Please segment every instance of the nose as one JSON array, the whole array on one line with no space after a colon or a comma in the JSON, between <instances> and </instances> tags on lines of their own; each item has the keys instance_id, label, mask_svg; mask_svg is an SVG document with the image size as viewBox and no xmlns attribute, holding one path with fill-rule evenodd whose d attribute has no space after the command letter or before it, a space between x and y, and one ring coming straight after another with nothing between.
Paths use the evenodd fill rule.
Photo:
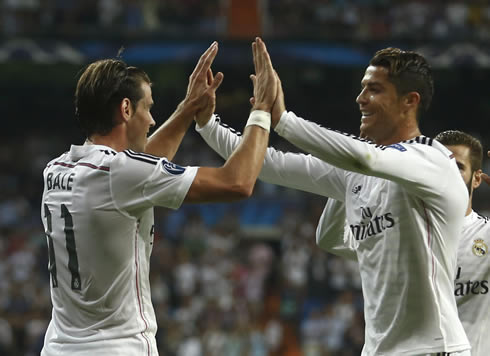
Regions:
<instances>
[{"instance_id":1,"label":"nose","mask_svg":"<svg viewBox=\"0 0 490 356\"><path fill-rule=\"evenodd\" d=\"M154 127L156 124L155 120L154 120L152 115L150 115L151 120L150 123L150 127Z\"/></svg>"},{"instance_id":2,"label":"nose","mask_svg":"<svg viewBox=\"0 0 490 356\"><path fill-rule=\"evenodd\" d=\"M357 95L356 101L359 105L367 103L366 102L366 98L365 89L362 89L358 96Z\"/></svg>"}]
</instances>

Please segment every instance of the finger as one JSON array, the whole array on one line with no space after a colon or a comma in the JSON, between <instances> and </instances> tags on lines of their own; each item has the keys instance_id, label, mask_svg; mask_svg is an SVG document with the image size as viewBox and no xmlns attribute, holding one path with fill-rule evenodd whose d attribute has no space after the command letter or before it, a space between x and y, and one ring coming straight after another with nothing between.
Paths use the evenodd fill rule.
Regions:
<instances>
[{"instance_id":1,"label":"finger","mask_svg":"<svg viewBox=\"0 0 490 356\"><path fill-rule=\"evenodd\" d=\"M253 59L255 72L256 74L258 70L257 67L257 46L256 42L253 42L252 45L252 49Z\"/></svg>"},{"instance_id":2,"label":"finger","mask_svg":"<svg viewBox=\"0 0 490 356\"><path fill-rule=\"evenodd\" d=\"M258 72L262 72L264 69L264 46L262 41L257 36L256 40L257 56L257 64L256 73Z\"/></svg>"},{"instance_id":3,"label":"finger","mask_svg":"<svg viewBox=\"0 0 490 356\"><path fill-rule=\"evenodd\" d=\"M224 78L224 76L222 72L218 72L214 77L214 79L210 85L210 89L214 91L216 91L221 84Z\"/></svg>"},{"instance_id":4,"label":"finger","mask_svg":"<svg viewBox=\"0 0 490 356\"><path fill-rule=\"evenodd\" d=\"M215 45L211 48L210 49L210 50L207 57L204 59L203 68L203 69L207 71L211 66L217 54L218 50L218 43L216 42L214 42Z\"/></svg>"},{"instance_id":5,"label":"finger","mask_svg":"<svg viewBox=\"0 0 490 356\"><path fill-rule=\"evenodd\" d=\"M211 68L208 68L207 73L207 84L210 85L213 83L214 77L213 79L213 74Z\"/></svg>"},{"instance_id":6,"label":"finger","mask_svg":"<svg viewBox=\"0 0 490 356\"><path fill-rule=\"evenodd\" d=\"M250 80L251 78L254 87L255 89L256 83L256 77L253 73L251 76L250 74Z\"/></svg>"},{"instance_id":7,"label":"finger","mask_svg":"<svg viewBox=\"0 0 490 356\"><path fill-rule=\"evenodd\" d=\"M271 71L273 71L272 60L271 62L270 56L267 50L267 48L264 42L259 38L260 44L262 64L264 68L264 70Z\"/></svg>"},{"instance_id":8,"label":"finger","mask_svg":"<svg viewBox=\"0 0 490 356\"><path fill-rule=\"evenodd\" d=\"M191 77L194 77L199 74L202 70L209 56L214 53L214 55L212 58L213 60L216 55L217 49L217 43L215 40L210 46L201 56L192 74L191 73Z\"/></svg>"}]
</instances>

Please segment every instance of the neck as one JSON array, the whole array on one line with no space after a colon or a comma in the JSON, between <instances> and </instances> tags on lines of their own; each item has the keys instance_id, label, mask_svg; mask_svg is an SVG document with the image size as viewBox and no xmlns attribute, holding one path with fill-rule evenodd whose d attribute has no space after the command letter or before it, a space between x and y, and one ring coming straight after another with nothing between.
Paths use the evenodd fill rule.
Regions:
<instances>
[{"instance_id":1,"label":"neck","mask_svg":"<svg viewBox=\"0 0 490 356\"><path fill-rule=\"evenodd\" d=\"M469 200L467 210L465 216L467 216L471 214L472 210L472 193L471 191L469 198Z\"/></svg>"},{"instance_id":2,"label":"neck","mask_svg":"<svg viewBox=\"0 0 490 356\"><path fill-rule=\"evenodd\" d=\"M107 135L94 134L87 138L88 141L94 144L107 146L111 148L117 152L123 151L128 148L128 143L126 139L126 135L122 132L123 128L122 125L118 125L111 130Z\"/></svg>"},{"instance_id":3,"label":"neck","mask_svg":"<svg viewBox=\"0 0 490 356\"><path fill-rule=\"evenodd\" d=\"M378 140L374 141L378 144L386 146L397 143L403 141L408 140L421 135L420 129L416 126L402 131L401 131L393 135L386 139Z\"/></svg>"}]
</instances>

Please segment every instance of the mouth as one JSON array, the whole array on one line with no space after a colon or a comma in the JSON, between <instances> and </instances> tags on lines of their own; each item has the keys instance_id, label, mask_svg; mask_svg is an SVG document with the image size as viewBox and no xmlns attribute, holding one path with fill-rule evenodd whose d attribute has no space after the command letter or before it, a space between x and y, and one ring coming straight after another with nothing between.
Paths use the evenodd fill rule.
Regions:
<instances>
[{"instance_id":1,"label":"mouth","mask_svg":"<svg viewBox=\"0 0 490 356\"><path fill-rule=\"evenodd\" d=\"M374 113L361 111L361 122L362 122L366 119L367 119L373 115L374 115Z\"/></svg>"}]
</instances>

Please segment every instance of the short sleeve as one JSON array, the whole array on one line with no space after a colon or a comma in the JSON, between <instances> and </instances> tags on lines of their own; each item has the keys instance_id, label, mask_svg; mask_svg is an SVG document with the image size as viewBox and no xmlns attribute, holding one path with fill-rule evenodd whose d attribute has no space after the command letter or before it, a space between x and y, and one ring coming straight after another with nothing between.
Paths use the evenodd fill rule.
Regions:
<instances>
[{"instance_id":1,"label":"short sleeve","mask_svg":"<svg viewBox=\"0 0 490 356\"><path fill-rule=\"evenodd\" d=\"M111 193L114 201L119 209L128 212L149 208L155 206L160 206L175 209L179 208L183 201L197 173L198 167L185 167L174 164L166 159L142 153L138 153L130 150L126 150L117 154L111 164Z\"/></svg>"}]
</instances>

